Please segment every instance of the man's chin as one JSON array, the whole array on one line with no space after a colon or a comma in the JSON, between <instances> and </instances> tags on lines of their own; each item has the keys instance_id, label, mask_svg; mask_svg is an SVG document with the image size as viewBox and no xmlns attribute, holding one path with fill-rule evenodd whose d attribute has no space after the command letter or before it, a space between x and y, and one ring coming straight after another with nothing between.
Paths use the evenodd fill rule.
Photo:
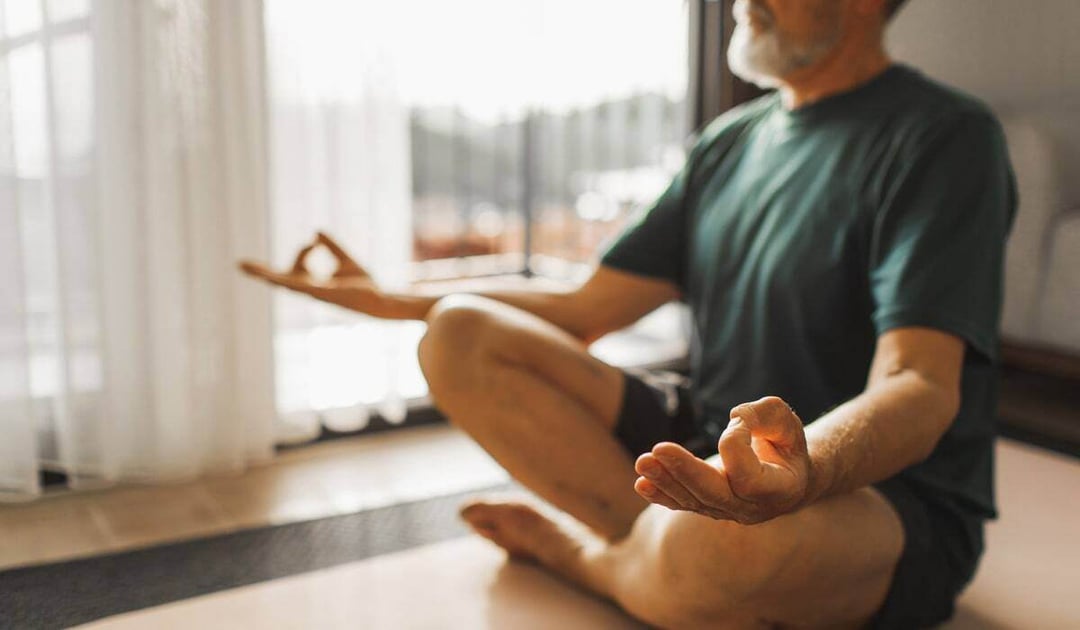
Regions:
<instances>
[{"instance_id":1,"label":"man's chin","mask_svg":"<svg viewBox=\"0 0 1080 630\"><path fill-rule=\"evenodd\" d=\"M738 68L731 65L731 70L734 75L743 81L749 83L766 90L780 87L782 81L777 77L757 72L744 68Z\"/></svg>"},{"instance_id":2,"label":"man's chin","mask_svg":"<svg viewBox=\"0 0 1080 630\"><path fill-rule=\"evenodd\" d=\"M728 65L733 74L741 79L764 89L777 88L781 83L779 76L783 74L772 67L777 65L779 54L777 43L769 33L760 33L745 24L737 24L727 54Z\"/></svg>"},{"instance_id":3,"label":"man's chin","mask_svg":"<svg viewBox=\"0 0 1080 630\"><path fill-rule=\"evenodd\" d=\"M779 87L782 83L779 77L768 72L755 67L753 63L749 62L744 58L729 54L728 60L729 68L733 74L743 81L753 84L763 89L771 89Z\"/></svg>"}]
</instances>

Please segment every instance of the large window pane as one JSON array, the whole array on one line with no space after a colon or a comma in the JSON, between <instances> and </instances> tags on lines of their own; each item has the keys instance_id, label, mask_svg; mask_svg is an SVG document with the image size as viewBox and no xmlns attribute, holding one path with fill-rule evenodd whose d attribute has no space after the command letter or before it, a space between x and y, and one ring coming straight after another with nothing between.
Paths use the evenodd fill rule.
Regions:
<instances>
[{"instance_id":1,"label":"large window pane","mask_svg":"<svg viewBox=\"0 0 1080 630\"><path fill-rule=\"evenodd\" d=\"M688 65L686 4L680 0L415 0L407 2L267 0L274 222L274 264L283 266L316 228L332 230L382 282L401 283L426 279L534 271L562 277L580 271L635 207L657 196L682 161L687 126L686 101ZM427 390L415 361L415 345L423 326L374 321L280 292L276 298L279 409L309 429L313 409L335 428L356 428L366 422L364 409L387 399L421 397ZM312 260L325 274L328 261Z\"/></svg>"},{"instance_id":2,"label":"large window pane","mask_svg":"<svg viewBox=\"0 0 1080 630\"><path fill-rule=\"evenodd\" d=\"M633 208L656 197L681 163L683 141L687 132L686 99L688 59L686 6L677 0L660 1L470 0L458 3L434 3L404 41L412 44L400 63L403 95L410 109L415 260L487 255L489 266L463 261L441 271L460 274L522 268L527 247L545 270L557 270L548 258L585 263L620 226Z\"/></svg>"}]
</instances>

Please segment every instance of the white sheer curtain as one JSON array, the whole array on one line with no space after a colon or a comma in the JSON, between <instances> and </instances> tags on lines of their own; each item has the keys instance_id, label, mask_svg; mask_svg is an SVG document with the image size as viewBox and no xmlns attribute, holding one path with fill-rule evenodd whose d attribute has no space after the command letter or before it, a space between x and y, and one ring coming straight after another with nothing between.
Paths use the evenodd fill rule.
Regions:
<instances>
[{"instance_id":1,"label":"white sheer curtain","mask_svg":"<svg viewBox=\"0 0 1080 630\"><path fill-rule=\"evenodd\" d=\"M272 157L273 255L276 265L288 267L294 254L319 228L333 234L385 286L401 286L409 281L412 244L409 112L398 91L398 55L410 45L401 40L400 12L380 1L267 0L266 14ZM423 324L377 321L283 292L275 294L275 362L281 420L277 433L282 441L304 440L317 435L322 425L342 432L365 427L373 410L392 423L404 420L407 399L421 397L427 392L415 358L416 343L423 331Z\"/></svg>"},{"instance_id":2,"label":"white sheer curtain","mask_svg":"<svg viewBox=\"0 0 1080 630\"><path fill-rule=\"evenodd\" d=\"M0 497L19 499L39 494L38 471L43 468L66 472L73 486L124 480L153 481L189 478L208 471L235 470L270 455L274 438L274 405L269 293L233 272L233 261L240 257L267 258L269 244L261 2L257 0L8 0L0 2Z\"/></svg>"},{"instance_id":3,"label":"white sheer curtain","mask_svg":"<svg viewBox=\"0 0 1080 630\"><path fill-rule=\"evenodd\" d=\"M676 96L684 90L685 22L677 1L636 0L615 34L606 27L626 1L536 0L396 3L378 0L0 0L0 498L24 499L38 494L40 469L67 472L71 485L187 479L209 471L238 470L271 454L274 442L310 440L324 427L349 431L363 427L374 411L392 422L404 419L407 402L427 394L414 354L423 324L375 321L260 285L233 271L234 260L251 257L284 266L318 228L334 234L388 287L408 282L413 250L410 107L432 113L430 133L443 133L440 115L456 112L486 126L521 120L527 111L597 111L598 105L648 91ZM588 183L604 169L578 159L578 171L560 175ZM596 133L563 148L596 152Z\"/></svg>"}]
</instances>

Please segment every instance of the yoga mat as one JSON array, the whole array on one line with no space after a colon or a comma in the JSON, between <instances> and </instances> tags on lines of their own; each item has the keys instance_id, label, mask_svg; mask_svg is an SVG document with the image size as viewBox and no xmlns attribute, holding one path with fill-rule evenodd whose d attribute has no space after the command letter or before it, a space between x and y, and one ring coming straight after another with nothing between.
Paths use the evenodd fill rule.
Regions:
<instances>
[{"instance_id":1,"label":"yoga mat","mask_svg":"<svg viewBox=\"0 0 1080 630\"><path fill-rule=\"evenodd\" d=\"M63 628L122 613L277 578L331 567L379 555L466 535L467 529L457 516L458 507L467 498L478 493L509 489L508 484L474 491L310 521L271 526L99 556L0 571L0 628Z\"/></svg>"}]
</instances>

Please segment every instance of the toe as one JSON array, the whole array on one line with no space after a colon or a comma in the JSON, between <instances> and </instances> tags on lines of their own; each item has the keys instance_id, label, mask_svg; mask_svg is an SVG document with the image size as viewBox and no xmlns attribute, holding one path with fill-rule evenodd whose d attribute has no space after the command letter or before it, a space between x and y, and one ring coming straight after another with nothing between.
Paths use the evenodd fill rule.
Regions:
<instances>
[{"instance_id":1,"label":"toe","mask_svg":"<svg viewBox=\"0 0 1080 630\"><path fill-rule=\"evenodd\" d=\"M533 558L549 531L555 531L548 520L530 506L518 502L492 503L481 501L472 501L461 508L460 515L476 533L500 546L516 558Z\"/></svg>"}]
</instances>

